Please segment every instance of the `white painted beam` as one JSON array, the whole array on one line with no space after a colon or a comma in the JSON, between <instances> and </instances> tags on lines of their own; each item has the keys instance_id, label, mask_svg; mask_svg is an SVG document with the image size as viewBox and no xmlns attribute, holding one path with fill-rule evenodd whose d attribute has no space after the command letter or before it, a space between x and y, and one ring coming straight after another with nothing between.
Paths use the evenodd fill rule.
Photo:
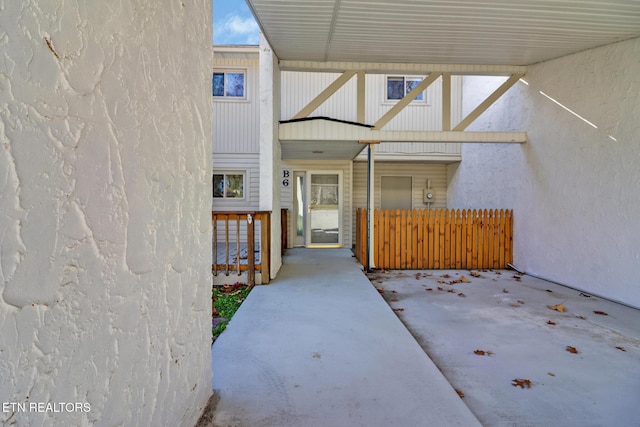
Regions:
<instances>
[{"instance_id":1,"label":"white painted beam","mask_svg":"<svg viewBox=\"0 0 640 427\"><path fill-rule=\"evenodd\" d=\"M426 77L415 87L401 99L374 124L374 129L380 129L383 127L406 107L421 93L427 89L436 79L440 77L441 73L431 73Z\"/></svg>"},{"instance_id":2,"label":"white painted beam","mask_svg":"<svg viewBox=\"0 0 640 427\"><path fill-rule=\"evenodd\" d=\"M369 74L383 74L390 73L417 74L442 73L447 72L453 75L502 75L525 74L527 70L527 66L493 65L449 64L424 64L402 63L379 63L357 62L324 62L292 60L280 60L280 67L282 71L303 71L326 72L343 72L346 70L363 71Z\"/></svg>"},{"instance_id":3,"label":"white painted beam","mask_svg":"<svg viewBox=\"0 0 640 427\"><path fill-rule=\"evenodd\" d=\"M457 125L452 129L455 131L462 131L465 129L486 110L510 88L524 75L521 74L514 74L490 95L475 109Z\"/></svg>"},{"instance_id":4,"label":"white painted beam","mask_svg":"<svg viewBox=\"0 0 640 427\"><path fill-rule=\"evenodd\" d=\"M330 97L358 72L354 70L343 71L342 76L340 76L318 95L297 113L293 118L298 119L306 117L316 109Z\"/></svg>"}]
</instances>

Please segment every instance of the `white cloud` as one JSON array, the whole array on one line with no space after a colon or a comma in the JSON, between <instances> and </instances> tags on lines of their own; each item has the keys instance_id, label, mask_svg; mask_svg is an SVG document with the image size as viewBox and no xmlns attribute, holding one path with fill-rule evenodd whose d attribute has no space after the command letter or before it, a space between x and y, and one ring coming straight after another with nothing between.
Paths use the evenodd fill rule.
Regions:
<instances>
[{"instance_id":1,"label":"white cloud","mask_svg":"<svg viewBox=\"0 0 640 427\"><path fill-rule=\"evenodd\" d=\"M214 28L215 34L215 40L216 44L246 44L255 45L259 44L259 28L255 20L251 17L243 17L237 14L226 15L224 20L215 24Z\"/></svg>"}]
</instances>

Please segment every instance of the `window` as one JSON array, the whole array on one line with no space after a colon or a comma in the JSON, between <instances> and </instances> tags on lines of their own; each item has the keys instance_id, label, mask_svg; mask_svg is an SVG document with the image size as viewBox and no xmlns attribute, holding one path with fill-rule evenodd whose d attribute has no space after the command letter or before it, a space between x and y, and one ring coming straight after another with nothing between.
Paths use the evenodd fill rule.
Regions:
<instances>
[{"instance_id":1,"label":"window","mask_svg":"<svg viewBox=\"0 0 640 427\"><path fill-rule=\"evenodd\" d=\"M242 99L246 97L245 93L246 71L237 71L214 71L213 76L212 87L213 95L214 97Z\"/></svg>"},{"instance_id":2,"label":"window","mask_svg":"<svg viewBox=\"0 0 640 427\"><path fill-rule=\"evenodd\" d=\"M232 199L244 198L244 173L213 173L213 197L216 198Z\"/></svg>"},{"instance_id":3,"label":"window","mask_svg":"<svg viewBox=\"0 0 640 427\"><path fill-rule=\"evenodd\" d=\"M418 85L423 79L423 77L401 76L387 76L386 81L387 88L386 89L386 101L395 101L401 99ZM425 92L423 90L413 101L425 101Z\"/></svg>"}]
</instances>

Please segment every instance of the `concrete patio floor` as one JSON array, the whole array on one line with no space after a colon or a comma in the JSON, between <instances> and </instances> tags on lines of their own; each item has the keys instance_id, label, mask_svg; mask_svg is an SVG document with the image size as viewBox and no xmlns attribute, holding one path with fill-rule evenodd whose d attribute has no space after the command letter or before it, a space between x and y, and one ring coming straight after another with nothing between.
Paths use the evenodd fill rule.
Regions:
<instances>
[{"instance_id":1,"label":"concrete patio floor","mask_svg":"<svg viewBox=\"0 0 640 427\"><path fill-rule=\"evenodd\" d=\"M632 308L525 275L521 276L507 270L474 272L482 277L473 277L469 271L394 271L369 274L370 279L450 383L464 394L463 400L484 426L640 426L640 311ZM562 304L567 311L560 312L547 307ZM568 352L568 346L575 348L577 353ZM459 282L463 275L470 283ZM517 378L522 386L512 385Z\"/></svg>"},{"instance_id":2,"label":"concrete patio floor","mask_svg":"<svg viewBox=\"0 0 640 427\"><path fill-rule=\"evenodd\" d=\"M348 249L289 249L278 277L268 285L255 287L212 347L213 389L218 398L211 425L220 427L239 426L301 426L305 427L318 426L480 426L479 422L362 272L362 268Z\"/></svg>"}]
</instances>

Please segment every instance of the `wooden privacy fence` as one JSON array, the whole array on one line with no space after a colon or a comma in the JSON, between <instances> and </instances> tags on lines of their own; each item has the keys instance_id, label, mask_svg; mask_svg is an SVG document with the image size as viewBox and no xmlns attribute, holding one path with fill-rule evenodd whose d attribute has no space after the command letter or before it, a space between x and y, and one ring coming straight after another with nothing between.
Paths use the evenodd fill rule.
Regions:
<instances>
[{"instance_id":1,"label":"wooden privacy fence","mask_svg":"<svg viewBox=\"0 0 640 427\"><path fill-rule=\"evenodd\" d=\"M262 283L269 283L271 212L265 211L236 212L212 211L213 231L213 255L212 268L213 274L217 276L221 271L228 275L233 271L240 275L247 270L248 284L255 285L255 271L261 271ZM256 234L256 222L260 222L259 238Z\"/></svg>"},{"instance_id":2,"label":"wooden privacy fence","mask_svg":"<svg viewBox=\"0 0 640 427\"><path fill-rule=\"evenodd\" d=\"M469 269L506 268L507 264L512 262L512 242L513 214L512 210L475 210L415 209L413 210L374 210L373 223L374 245L372 249L375 267L385 269ZM366 266L367 218L367 210L360 207L357 211L356 228L356 256L361 263Z\"/></svg>"}]
</instances>

